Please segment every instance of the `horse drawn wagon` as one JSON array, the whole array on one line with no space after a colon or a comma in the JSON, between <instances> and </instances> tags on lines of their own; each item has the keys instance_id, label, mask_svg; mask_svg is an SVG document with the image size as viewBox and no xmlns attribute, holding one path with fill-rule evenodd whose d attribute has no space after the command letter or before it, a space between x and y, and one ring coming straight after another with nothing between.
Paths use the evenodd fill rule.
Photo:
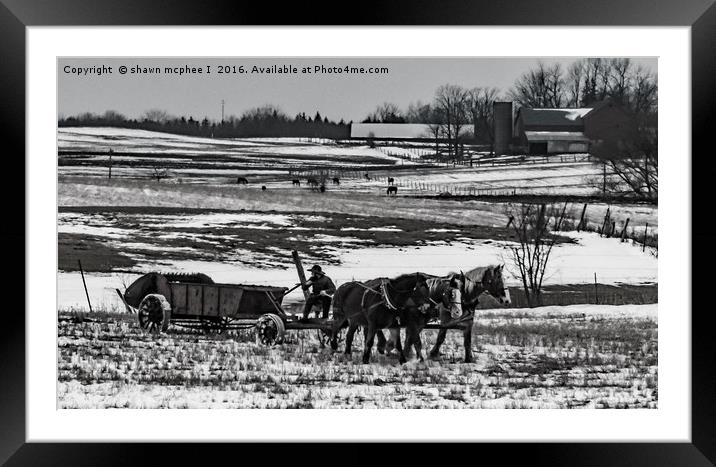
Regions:
<instances>
[{"instance_id":1,"label":"horse drawn wagon","mask_svg":"<svg viewBox=\"0 0 716 467\"><path fill-rule=\"evenodd\" d=\"M282 301L288 293L307 282L298 254L294 250L293 255L300 281L293 289L274 286L216 283L205 274L171 274L149 273L142 276L130 285L124 293L117 291L128 311L137 314L140 326L150 332L165 331L170 324L212 331L254 328L259 341L267 346L282 343L287 330L316 330L322 346L329 343L335 351L345 329L346 353L350 353L352 338L358 327L364 327L364 362L368 360L376 332L379 340L379 352L387 343L380 329L390 329L403 360L398 328L406 328L406 344L415 346L416 354L421 355L419 334L421 329L438 329L439 333L431 354L437 354L448 329L462 329L464 337L466 361L471 361L471 340L474 312L480 295L487 293L503 303L509 303L509 296L503 283L501 266L480 267L458 275L459 290L449 285L455 280L456 274L440 277L417 273L405 274L394 279L381 278L363 282L354 281L341 285L336 292L332 317L325 319L305 319L285 311ZM308 299L308 292L304 287L304 295Z\"/></svg>"},{"instance_id":2,"label":"horse drawn wagon","mask_svg":"<svg viewBox=\"0 0 716 467\"><path fill-rule=\"evenodd\" d=\"M266 345L281 343L288 329L318 329L321 342L326 342L331 333L332 321L317 319L300 320L297 316L285 312L283 301L286 294L293 290L285 287L241 284L216 283L206 274L164 274L152 272L139 277L123 293L117 289L117 293L128 311L137 315L140 327L150 332L166 331L170 323L173 325L219 332L230 329L246 329L255 328L259 340ZM298 274L305 284L305 278L301 267ZM299 265L298 255L294 252L294 257Z\"/></svg>"}]
</instances>

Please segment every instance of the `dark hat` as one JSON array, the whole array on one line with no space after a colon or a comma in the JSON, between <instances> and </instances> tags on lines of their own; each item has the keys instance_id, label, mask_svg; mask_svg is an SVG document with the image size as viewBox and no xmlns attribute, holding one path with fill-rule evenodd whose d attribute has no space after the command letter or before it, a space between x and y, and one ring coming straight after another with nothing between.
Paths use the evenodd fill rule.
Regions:
<instances>
[{"instance_id":1,"label":"dark hat","mask_svg":"<svg viewBox=\"0 0 716 467\"><path fill-rule=\"evenodd\" d=\"M323 273L321 266L315 265L313 267L309 269L309 271L314 272Z\"/></svg>"}]
</instances>

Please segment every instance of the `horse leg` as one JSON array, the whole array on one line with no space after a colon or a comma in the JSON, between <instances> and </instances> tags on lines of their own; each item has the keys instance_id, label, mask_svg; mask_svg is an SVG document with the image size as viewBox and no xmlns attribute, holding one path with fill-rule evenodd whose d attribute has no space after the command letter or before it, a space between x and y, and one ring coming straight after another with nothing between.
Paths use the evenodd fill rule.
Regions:
<instances>
[{"instance_id":1,"label":"horse leg","mask_svg":"<svg viewBox=\"0 0 716 467\"><path fill-rule=\"evenodd\" d=\"M399 359L399 363L403 364L407 362L405 354L405 348L408 346L407 341L408 337L406 333L406 342L405 346L402 344L400 334L400 328L396 328L396 337L394 342L395 348L398 353Z\"/></svg>"},{"instance_id":2,"label":"horse leg","mask_svg":"<svg viewBox=\"0 0 716 467\"><path fill-rule=\"evenodd\" d=\"M465 356L465 363L469 363L473 362L472 350L471 346L472 336L473 320L466 323L466 327L463 331L464 340Z\"/></svg>"},{"instance_id":3,"label":"horse leg","mask_svg":"<svg viewBox=\"0 0 716 467\"><path fill-rule=\"evenodd\" d=\"M330 344L332 351L336 351L338 347L338 336L341 330L345 325L348 319L344 318L335 322L332 328L331 333L331 337Z\"/></svg>"},{"instance_id":4,"label":"horse leg","mask_svg":"<svg viewBox=\"0 0 716 467\"><path fill-rule=\"evenodd\" d=\"M343 352L347 355L351 355L352 351L352 343L354 335L358 327L357 323L350 322L346 335L346 343L345 352Z\"/></svg>"},{"instance_id":5,"label":"horse leg","mask_svg":"<svg viewBox=\"0 0 716 467\"><path fill-rule=\"evenodd\" d=\"M376 332L377 344L377 349L380 354L384 354L386 350L386 340L385 335L384 335L382 330L378 329Z\"/></svg>"},{"instance_id":6,"label":"horse leg","mask_svg":"<svg viewBox=\"0 0 716 467\"><path fill-rule=\"evenodd\" d=\"M418 358L420 362L424 361L422 354L422 345L420 339L420 330L416 324L412 323L406 327L406 354L409 350L411 344L415 350L417 358ZM407 343L409 338L410 345Z\"/></svg>"},{"instance_id":7,"label":"horse leg","mask_svg":"<svg viewBox=\"0 0 716 467\"><path fill-rule=\"evenodd\" d=\"M392 350L396 348L396 343L400 338L400 328L391 328L390 327L389 332L390 337L386 345L386 353L390 353Z\"/></svg>"},{"instance_id":8,"label":"horse leg","mask_svg":"<svg viewBox=\"0 0 716 467\"><path fill-rule=\"evenodd\" d=\"M430 358L437 358L440 354L439 350L446 337L447 329L440 329L437 336L436 341L434 345L429 354Z\"/></svg>"},{"instance_id":9,"label":"horse leg","mask_svg":"<svg viewBox=\"0 0 716 467\"><path fill-rule=\"evenodd\" d=\"M406 327L405 340L401 345L400 339L398 336L398 340L396 343L396 348L399 353L399 363L406 363L410 354L410 349L412 345L413 337L412 333L410 331L409 327Z\"/></svg>"},{"instance_id":10,"label":"horse leg","mask_svg":"<svg viewBox=\"0 0 716 467\"><path fill-rule=\"evenodd\" d=\"M362 360L364 364L370 363L370 356L373 345L374 339L376 333L376 329L375 324L369 321L365 331L365 338L363 358Z\"/></svg>"},{"instance_id":11,"label":"horse leg","mask_svg":"<svg viewBox=\"0 0 716 467\"><path fill-rule=\"evenodd\" d=\"M417 355L420 362L424 362L424 359L422 353L422 344L420 334L421 329L416 326L415 327L413 341L413 345Z\"/></svg>"}]
</instances>

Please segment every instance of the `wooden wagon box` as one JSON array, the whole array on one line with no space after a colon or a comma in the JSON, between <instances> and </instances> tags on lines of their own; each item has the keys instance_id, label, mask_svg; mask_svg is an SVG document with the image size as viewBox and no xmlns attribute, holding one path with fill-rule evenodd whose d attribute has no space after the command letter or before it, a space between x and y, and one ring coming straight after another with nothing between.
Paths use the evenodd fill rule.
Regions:
<instances>
[{"instance_id":1,"label":"wooden wagon box","mask_svg":"<svg viewBox=\"0 0 716 467\"><path fill-rule=\"evenodd\" d=\"M282 287L263 286L236 284L197 284L193 283L169 282L170 293L168 299L172 309L172 316L179 318L207 317L244 318L255 318L267 313L278 313L282 314L281 305L286 288Z\"/></svg>"}]
</instances>

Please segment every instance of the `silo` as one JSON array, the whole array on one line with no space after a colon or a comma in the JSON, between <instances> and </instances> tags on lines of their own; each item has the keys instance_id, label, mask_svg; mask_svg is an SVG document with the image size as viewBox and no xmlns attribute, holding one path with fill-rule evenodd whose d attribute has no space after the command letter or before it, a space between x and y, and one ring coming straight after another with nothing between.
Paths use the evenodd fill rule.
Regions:
<instances>
[{"instance_id":1,"label":"silo","mask_svg":"<svg viewBox=\"0 0 716 467\"><path fill-rule=\"evenodd\" d=\"M512 137L512 102L494 102L493 106L494 114L494 149L496 155L510 154L510 144Z\"/></svg>"}]
</instances>

